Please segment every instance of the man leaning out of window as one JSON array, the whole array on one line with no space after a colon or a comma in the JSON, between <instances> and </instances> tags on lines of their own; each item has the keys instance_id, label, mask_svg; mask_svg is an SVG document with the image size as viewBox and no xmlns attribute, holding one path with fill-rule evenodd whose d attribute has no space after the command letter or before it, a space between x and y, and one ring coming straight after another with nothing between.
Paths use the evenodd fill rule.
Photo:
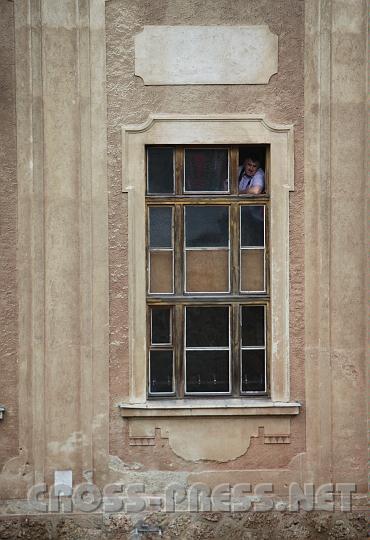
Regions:
<instances>
[{"instance_id":1,"label":"man leaning out of window","mask_svg":"<svg viewBox=\"0 0 370 540\"><path fill-rule=\"evenodd\" d=\"M260 162L257 156L250 154L245 159L242 166L239 168L238 175L239 193L243 194L247 194L258 195L264 191L265 181L265 176L264 172L260 166Z\"/></svg>"}]
</instances>

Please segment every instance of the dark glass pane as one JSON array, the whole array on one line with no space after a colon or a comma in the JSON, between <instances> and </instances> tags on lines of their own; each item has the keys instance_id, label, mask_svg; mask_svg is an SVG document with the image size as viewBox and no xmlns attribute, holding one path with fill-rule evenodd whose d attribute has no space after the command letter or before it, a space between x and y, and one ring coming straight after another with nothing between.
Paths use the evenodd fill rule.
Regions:
<instances>
[{"instance_id":1,"label":"dark glass pane","mask_svg":"<svg viewBox=\"0 0 370 540\"><path fill-rule=\"evenodd\" d=\"M172 248L172 207L149 207L149 221L150 243L150 248Z\"/></svg>"},{"instance_id":2,"label":"dark glass pane","mask_svg":"<svg viewBox=\"0 0 370 540\"><path fill-rule=\"evenodd\" d=\"M186 392L229 392L229 351L186 351Z\"/></svg>"},{"instance_id":3,"label":"dark glass pane","mask_svg":"<svg viewBox=\"0 0 370 540\"><path fill-rule=\"evenodd\" d=\"M185 191L228 191L228 149L185 149Z\"/></svg>"},{"instance_id":4,"label":"dark glass pane","mask_svg":"<svg viewBox=\"0 0 370 540\"><path fill-rule=\"evenodd\" d=\"M242 350L242 392L251 391L265 391L265 350Z\"/></svg>"},{"instance_id":5,"label":"dark glass pane","mask_svg":"<svg viewBox=\"0 0 370 540\"><path fill-rule=\"evenodd\" d=\"M186 307L186 347L229 347L229 308L224 306L218 307Z\"/></svg>"},{"instance_id":6,"label":"dark glass pane","mask_svg":"<svg viewBox=\"0 0 370 540\"><path fill-rule=\"evenodd\" d=\"M256 206L241 206L241 247L260 246L264 246L264 206Z\"/></svg>"},{"instance_id":7,"label":"dark glass pane","mask_svg":"<svg viewBox=\"0 0 370 540\"><path fill-rule=\"evenodd\" d=\"M228 207L224 206L187 206L185 212L186 247L228 247L229 218Z\"/></svg>"},{"instance_id":8,"label":"dark glass pane","mask_svg":"<svg viewBox=\"0 0 370 540\"><path fill-rule=\"evenodd\" d=\"M264 346L265 342L264 319L264 313L265 309L264 306L242 306L242 346Z\"/></svg>"},{"instance_id":9,"label":"dark glass pane","mask_svg":"<svg viewBox=\"0 0 370 540\"><path fill-rule=\"evenodd\" d=\"M174 193L174 181L173 148L150 147L147 149L148 171L148 193Z\"/></svg>"},{"instance_id":10,"label":"dark glass pane","mask_svg":"<svg viewBox=\"0 0 370 540\"><path fill-rule=\"evenodd\" d=\"M150 393L166 392L169 393L173 391L173 355L172 351L156 351L152 350L150 353Z\"/></svg>"},{"instance_id":11,"label":"dark glass pane","mask_svg":"<svg viewBox=\"0 0 370 540\"><path fill-rule=\"evenodd\" d=\"M171 323L171 308L167 307L161 308L152 308L151 311L152 318L151 323L152 325L151 330L151 334L152 344L166 344L171 343L171 333L170 329Z\"/></svg>"}]
</instances>

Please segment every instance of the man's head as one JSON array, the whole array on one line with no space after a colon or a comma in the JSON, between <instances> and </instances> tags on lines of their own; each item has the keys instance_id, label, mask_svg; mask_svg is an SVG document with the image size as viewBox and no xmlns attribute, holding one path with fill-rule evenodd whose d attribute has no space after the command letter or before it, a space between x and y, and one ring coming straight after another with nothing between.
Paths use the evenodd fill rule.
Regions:
<instances>
[{"instance_id":1,"label":"man's head","mask_svg":"<svg viewBox=\"0 0 370 540\"><path fill-rule=\"evenodd\" d=\"M254 176L256 172L260 165L260 163L257 157L255 156L251 155L246 157L243 164L243 168L247 176Z\"/></svg>"}]
</instances>

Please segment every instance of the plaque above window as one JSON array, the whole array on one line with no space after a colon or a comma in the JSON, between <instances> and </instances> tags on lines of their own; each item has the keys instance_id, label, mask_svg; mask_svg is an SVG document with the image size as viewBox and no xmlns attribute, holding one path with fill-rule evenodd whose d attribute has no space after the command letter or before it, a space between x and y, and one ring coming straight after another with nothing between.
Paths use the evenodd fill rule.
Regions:
<instances>
[{"instance_id":1,"label":"plaque above window","mask_svg":"<svg viewBox=\"0 0 370 540\"><path fill-rule=\"evenodd\" d=\"M267 84L272 75L278 72L278 37L270 32L267 25L234 26L177 26L145 26L143 31L135 36L135 74L143 79L145 85L235 84Z\"/></svg>"}]
</instances>

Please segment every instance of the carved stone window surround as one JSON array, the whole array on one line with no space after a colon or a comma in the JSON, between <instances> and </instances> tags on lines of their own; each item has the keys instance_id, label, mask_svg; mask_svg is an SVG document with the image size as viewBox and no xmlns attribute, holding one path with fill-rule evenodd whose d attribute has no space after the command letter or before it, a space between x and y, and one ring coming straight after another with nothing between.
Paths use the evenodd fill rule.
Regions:
<instances>
[{"instance_id":1,"label":"carved stone window surround","mask_svg":"<svg viewBox=\"0 0 370 540\"><path fill-rule=\"evenodd\" d=\"M289 192L294 188L294 165L293 126L271 124L263 116L237 115L183 116L172 115L152 115L144 124L122 126L123 192L128 194L129 280L129 360L130 376L129 393L119 406L123 416L165 416L294 415L299 413L299 404L290 400L289 377ZM146 383L147 379L145 358L146 340L145 315L146 311L145 264L145 146L150 144L238 144L269 144L271 151L271 301L272 306L271 339L272 344L270 373L271 395L269 400L240 399L208 399L198 400L188 399L181 403L175 403L183 400L153 401L147 401Z\"/></svg>"}]
</instances>

